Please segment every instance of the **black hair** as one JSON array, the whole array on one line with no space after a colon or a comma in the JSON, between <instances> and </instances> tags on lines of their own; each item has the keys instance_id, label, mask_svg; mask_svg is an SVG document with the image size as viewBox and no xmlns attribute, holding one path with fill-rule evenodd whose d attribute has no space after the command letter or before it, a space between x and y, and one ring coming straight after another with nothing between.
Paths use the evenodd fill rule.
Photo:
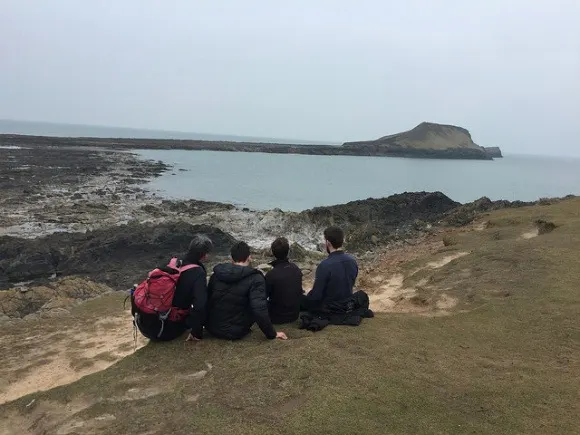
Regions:
<instances>
[{"instance_id":1,"label":"black hair","mask_svg":"<svg viewBox=\"0 0 580 435\"><path fill-rule=\"evenodd\" d=\"M242 263L248 260L250 256L250 248L248 244L242 241L235 244L231 249L231 254L232 260L236 263Z\"/></svg>"},{"instance_id":2,"label":"black hair","mask_svg":"<svg viewBox=\"0 0 580 435\"><path fill-rule=\"evenodd\" d=\"M279 260L284 260L288 258L289 250L290 249L288 240L283 237L278 237L271 245L271 250L274 257Z\"/></svg>"},{"instance_id":3,"label":"black hair","mask_svg":"<svg viewBox=\"0 0 580 435\"><path fill-rule=\"evenodd\" d=\"M203 234L195 234L192 239L189 245L188 251L186 255L186 260L191 263L196 263L200 261L203 256L208 254L212 251L213 247L213 243L207 235Z\"/></svg>"},{"instance_id":4,"label":"black hair","mask_svg":"<svg viewBox=\"0 0 580 435\"><path fill-rule=\"evenodd\" d=\"M344 242L344 232L340 227L332 226L327 228L324 232L324 236L326 241L330 242L330 243L334 249L338 249L342 247Z\"/></svg>"}]
</instances>

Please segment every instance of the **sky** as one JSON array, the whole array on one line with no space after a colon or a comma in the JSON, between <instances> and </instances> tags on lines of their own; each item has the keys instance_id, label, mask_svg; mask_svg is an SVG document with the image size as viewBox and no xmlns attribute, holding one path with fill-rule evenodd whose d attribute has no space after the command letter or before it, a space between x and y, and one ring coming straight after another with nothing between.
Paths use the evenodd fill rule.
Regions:
<instances>
[{"instance_id":1,"label":"sky","mask_svg":"<svg viewBox=\"0 0 580 435\"><path fill-rule=\"evenodd\" d=\"M371 139L409 129L424 120L467 127L478 145L503 147L505 152L580 156L580 0L396 0L243 0L120 0L0 0L0 118L316 140L337 142Z\"/></svg>"}]
</instances>

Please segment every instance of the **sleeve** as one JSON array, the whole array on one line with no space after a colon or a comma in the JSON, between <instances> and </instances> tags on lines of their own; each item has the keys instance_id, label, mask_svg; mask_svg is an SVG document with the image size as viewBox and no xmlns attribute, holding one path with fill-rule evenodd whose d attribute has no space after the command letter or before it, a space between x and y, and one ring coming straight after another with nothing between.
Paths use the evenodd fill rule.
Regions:
<instances>
[{"instance_id":1,"label":"sleeve","mask_svg":"<svg viewBox=\"0 0 580 435\"><path fill-rule=\"evenodd\" d=\"M254 317L254 320L267 338L272 339L276 338L276 332L272 324L269 316L266 295L266 284L263 276L256 275L252 280L249 296L251 309Z\"/></svg>"},{"instance_id":2,"label":"sleeve","mask_svg":"<svg viewBox=\"0 0 580 435\"><path fill-rule=\"evenodd\" d=\"M205 273L197 273L191 285L192 289L191 293L192 297L192 308L186 322L186 326L191 329L191 334L195 337L201 339L203 338L203 327L206 316L207 294L207 283Z\"/></svg>"},{"instance_id":3,"label":"sleeve","mask_svg":"<svg viewBox=\"0 0 580 435\"><path fill-rule=\"evenodd\" d=\"M323 300L326 292L326 287L329 276L328 271L324 263L320 263L316 271L315 280L314 284L312 289L307 295L308 300L312 302L319 302Z\"/></svg>"}]
</instances>

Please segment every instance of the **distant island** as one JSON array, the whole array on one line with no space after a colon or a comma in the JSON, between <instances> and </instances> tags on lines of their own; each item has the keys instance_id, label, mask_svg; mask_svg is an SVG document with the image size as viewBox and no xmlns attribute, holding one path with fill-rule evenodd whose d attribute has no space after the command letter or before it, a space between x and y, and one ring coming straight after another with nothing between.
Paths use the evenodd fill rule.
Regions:
<instances>
[{"instance_id":1,"label":"distant island","mask_svg":"<svg viewBox=\"0 0 580 435\"><path fill-rule=\"evenodd\" d=\"M491 160L495 157L501 157L501 150L496 147L485 148L475 144L468 130L457 126L423 122L411 130L367 141L347 142L341 145L313 145L301 144L247 142L212 140L182 139L153 139L34 136L15 134L0 134L0 146L80 146L103 147L119 149L175 149L244 152L254 152L286 154L366 156L447 159L468 159Z\"/></svg>"}]
</instances>

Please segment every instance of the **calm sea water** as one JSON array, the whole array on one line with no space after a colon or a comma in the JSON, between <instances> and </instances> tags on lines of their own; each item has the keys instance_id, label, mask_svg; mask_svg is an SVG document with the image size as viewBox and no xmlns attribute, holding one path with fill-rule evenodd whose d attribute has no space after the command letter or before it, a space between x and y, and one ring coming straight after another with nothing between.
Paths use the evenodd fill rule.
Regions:
<instances>
[{"instance_id":1,"label":"calm sea water","mask_svg":"<svg viewBox=\"0 0 580 435\"><path fill-rule=\"evenodd\" d=\"M441 191L456 201L467 202L486 196L492 199L529 200L580 193L580 159L525 156L510 156L492 161L408 159L400 158L288 155L175 150L140 150L136 152L144 158L158 160L175 165L175 169L149 183L148 187L166 197L178 199L197 199L230 203L259 210L278 208L288 211L298 211L322 205L329 205L373 197L377 198L407 191Z\"/></svg>"}]
</instances>

